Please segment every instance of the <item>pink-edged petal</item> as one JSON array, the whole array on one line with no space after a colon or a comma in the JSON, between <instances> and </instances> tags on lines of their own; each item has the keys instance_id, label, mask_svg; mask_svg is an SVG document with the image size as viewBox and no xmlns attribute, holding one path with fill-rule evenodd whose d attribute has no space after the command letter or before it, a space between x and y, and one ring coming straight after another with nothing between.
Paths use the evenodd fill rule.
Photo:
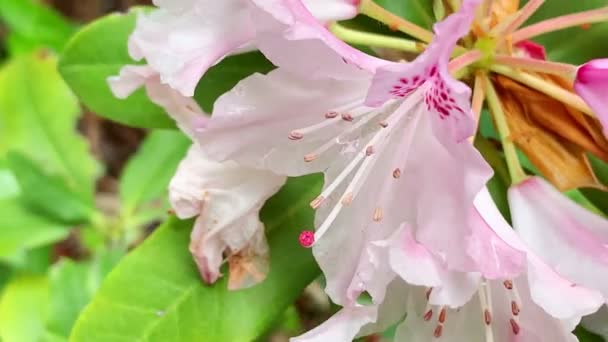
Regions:
<instances>
[{"instance_id":1,"label":"pink-edged petal","mask_svg":"<svg viewBox=\"0 0 608 342\"><path fill-rule=\"evenodd\" d=\"M541 178L532 177L512 187L508 192L514 227L529 247L533 251L558 273L574 283L601 292L604 298L608 298L608 220L588 211L566 197Z\"/></svg>"},{"instance_id":2,"label":"pink-edged petal","mask_svg":"<svg viewBox=\"0 0 608 342\"><path fill-rule=\"evenodd\" d=\"M471 114L470 103L471 90L467 85L454 79L448 71L448 63L450 56L457 41L468 32L479 1L475 0L464 1L458 12L451 15L443 21L435 25L434 29L436 34L434 39L426 50L411 63L392 64L379 68L376 73L366 101L369 106L377 106L392 98L400 98L409 96L414 90L425 84L429 85L426 90L425 103L430 113L437 119L434 123L435 134L446 144L462 141L474 133L475 124Z\"/></svg>"},{"instance_id":3,"label":"pink-edged petal","mask_svg":"<svg viewBox=\"0 0 608 342\"><path fill-rule=\"evenodd\" d=\"M492 175L492 170L475 148L469 142L453 143L447 147L435 138L432 127L432 117L423 112L420 119L407 163L401 177L406 185L404 196L409 199L408 206L413 214L412 224L415 239L440 258L449 269L465 271L474 270L474 261L461 250L472 232L469 215L475 197Z\"/></svg>"},{"instance_id":4,"label":"pink-edged petal","mask_svg":"<svg viewBox=\"0 0 608 342\"><path fill-rule=\"evenodd\" d=\"M597 59L580 66L577 72L574 89L587 103L593 110L596 116L600 121L604 129L604 134L608 137L608 98L606 95L608 87L608 59Z\"/></svg>"},{"instance_id":5,"label":"pink-edged petal","mask_svg":"<svg viewBox=\"0 0 608 342\"><path fill-rule=\"evenodd\" d=\"M259 211L266 200L276 192L285 181L285 177L276 175L269 172L244 168L233 162L219 163L206 159L197 145L193 145L185 158L180 164L176 173L169 186L169 197L173 208L180 219L198 215L191 236L190 250L204 280L209 283L215 282L220 275L220 267L226 254L230 258L239 258L239 264L231 263L231 270L235 270L230 279L231 287L249 286L263 279L267 270L267 253L268 249L264 236L264 227L258 217ZM240 279L235 279L237 273L241 275Z\"/></svg>"},{"instance_id":6,"label":"pink-edged petal","mask_svg":"<svg viewBox=\"0 0 608 342\"><path fill-rule=\"evenodd\" d=\"M289 340L293 342L316 342L339 341L352 341L358 333L361 328L365 325L376 321L378 310L377 306L367 306L357 305L359 306L347 307L342 309L328 320L316 328L306 333L295 338Z\"/></svg>"},{"instance_id":7,"label":"pink-edged petal","mask_svg":"<svg viewBox=\"0 0 608 342\"><path fill-rule=\"evenodd\" d=\"M536 59L542 60L546 60L547 58L546 50L544 46L538 43L529 40L525 40L516 44L516 53L521 56Z\"/></svg>"},{"instance_id":8,"label":"pink-edged petal","mask_svg":"<svg viewBox=\"0 0 608 342\"><path fill-rule=\"evenodd\" d=\"M257 47L276 65L309 78L331 77L341 79L348 79L372 72L381 65L389 62L368 55L348 45L334 36L309 10L307 6L316 13L320 12L327 13L327 3L331 3L330 8L338 7L343 8L348 6L348 1L329 1L311 0L303 2L299 0L252 0L257 6L252 9L252 16L256 18Z\"/></svg>"},{"instance_id":9,"label":"pink-edged petal","mask_svg":"<svg viewBox=\"0 0 608 342\"><path fill-rule=\"evenodd\" d=\"M175 89L185 96L193 96L196 85L205 72L229 53L254 39L254 31L248 9L246 0L230 0L216 1L201 0L197 1L181 1L177 3L166 1L157 2L161 6L168 6L155 10L148 14L139 14L136 27L129 39L129 53L136 60L145 59L148 64L160 74L161 82Z\"/></svg>"},{"instance_id":10,"label":"pink-edged petal","mask_svg":"<svg viewBox=\"0 0 608 342\"><path fill-rule=\"evenodd\" d=\"M510 234L500 234L499 232L512 231L510 226L504 219L502 215L496 206L486 187L476 197L474 202L475 206L471 211L471 221L473 232L469 237L466 249L467 253L475 260L477 269L486 279L496 279L515 278L525 270L526 266L526 254L518 243L513 244L514 237Z\"/></svg>"},{"instance_id":11,"label":"pink-edged petal","mask_svg":"<svg viewBox=\"0 0 608 342\"><path fill-rule=\"evenodd\" d=\"M180 129L191 137L195 136L196 132L204 127L208 120L207 116L202 110L194 99L184 96L170 87L161 83L158 73L148 66L142 66L130 65L122 68L119 75L108 78L108 83L115 96L122 99L126 98L134 91L142 86L145 86L148 96L152 102L161 107L175 120Z\"/></svg>"},{"instance_id":12,"label":"pink-edged petal","mask_svg":"<svg viewBox=\"0 0 608 342\"><path fill-rule=\"evenodd\" d=\"M205 130L201 132L199 140L204 146L206 153L219 160L236 160L240 163L256 168L272 170L276 173L294 176L325 170L344 146L339 144L329 153L324 154L314 161L308 163L304 161L304 157L337 135L352 123L343 121L303 136L300 140L289 140L290 133L296 129L317 124L327 120L325 115L333 109L355 101L363 95L370 80L342 81L328 79L322 80L311 80L302 78L278 68L267 75L255 74L241 81L234 89L220 97L215 103L213 117Z\"/></svg>"}]
</instances>

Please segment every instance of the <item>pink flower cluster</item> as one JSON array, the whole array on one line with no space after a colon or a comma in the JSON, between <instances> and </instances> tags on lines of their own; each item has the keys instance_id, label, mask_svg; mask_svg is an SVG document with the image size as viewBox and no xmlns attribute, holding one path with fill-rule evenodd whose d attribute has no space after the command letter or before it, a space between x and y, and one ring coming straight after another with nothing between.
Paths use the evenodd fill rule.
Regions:
<instances>
[{"instance_id":1,"label":"pink flower cluster","mask_svg":"<svg viewBox=\"0 0 608 342\"><path fill-rule=\"evenodd\" d=\"M190 246L205 282L215 282L224 256L248 255L258 267L244 287L263 279L267 249L257 211L288 177L320 172L326 176L323 191L310 205L316 210L315 231L304 231L299 242L311 248L325 276L327 295L344 308L322 325L293 341L345 341L398 324L396 341L427 341L437 337L449 341L577 341L571 332L582 318L598 310L608 300L608 221L576 205L539 177L531 177L509 189L513 228L502 217L485 186L493 171L468 139L477 129L471 110L471 88L451 76L447 66L457 41L469 32L479 0L464 0L459 10L434 26L434 38L425 51L410 63L395 63L362 53L333 36L324 23L356 16L359 1L347 0L155 0L158 10L140 17L128 45L134 59L146 59L147 65L127 66L109 82L117 96L125 97L138 87L145 86L151 99L164 108L195 143L171 184L171 200L178 217L198 217ZM217 100L209 120L191 97L204 72L227 55L258 48L277 68L267 74L253 74ZM608 63L602 60L580 67L576 88L607 126ZM370 295L372 304L361 304L361 295Z\"/></svg>"}]
</instances>

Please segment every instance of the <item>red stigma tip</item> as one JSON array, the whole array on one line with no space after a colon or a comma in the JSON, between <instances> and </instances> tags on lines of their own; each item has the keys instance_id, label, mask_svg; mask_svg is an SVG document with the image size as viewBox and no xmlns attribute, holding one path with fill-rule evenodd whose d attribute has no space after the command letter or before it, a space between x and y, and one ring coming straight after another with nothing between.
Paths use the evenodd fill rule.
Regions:
<instances>
[{"instance_id":1,"label":"red stigma tip","mask_svg":"<svg viewBox=\"0 0 608 342\"><path fill-rule=\"evenodd\" d=\"M299 236L299 242L302 247L308 248L312 247L315 241L314 233L311 231L302 231Z\"/></svg>"}]
</instances>

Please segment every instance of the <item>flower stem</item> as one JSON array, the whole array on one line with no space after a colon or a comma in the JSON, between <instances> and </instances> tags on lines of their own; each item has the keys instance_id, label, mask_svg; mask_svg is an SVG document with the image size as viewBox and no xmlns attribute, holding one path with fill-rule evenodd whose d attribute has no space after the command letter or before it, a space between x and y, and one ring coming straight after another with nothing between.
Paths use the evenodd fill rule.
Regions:
<instances>
[{"instance_id":1,"label":"flower stem","mask_svg":"<svg viewBox=\"0 0 608 342\"><path fill-rule=\"evenodd\" d=\"M571 107L591 116L595 116L593 112L581 98L577 95L552 83L530 74L518 71L509 67L498 65L493 65L489 68L495 72L506 76L528 86L557 100Z\"/></svg>"},{"instance_id":2,"label":"flower stem","mask_svg":"<svg viewBox=\"0 0 608 342\"><path fill-rule=\"evenodd\" d=\"M371 0L362 0L359 6L359 12L365 15L385 24L392 29L398 30L424 42L429 43L433 37L433 33L419 26L396 15L380 6Z\"/></svg>"},{"instance_id":3,"label":"flower stem","mask_svg":"<svg viewBox=\"0 0 608 342\"><path fill-rule=\"evenodd\" d=\"M352 29L343 26L337 23L332 23L329 29L332 33L339 38L347 43L365 45L374 47L395 49L398 50L419 53L423 52L426 48L426 44L419 42L406 39L365 32Z\"/></svg>"},{"instance_id":4,"label":"flower stem","mask_svg":"<svg viewBox=\"0 0 608 342\"><path fill-rule=\"evenodd\" d=\"M509 126L499 98L490 80L487 76L483 75L482 77L484 81L486 96L486 100L498 132L500 136L507 165L511 178L512 184L517 184L526 178L526 175L520 163L514 143L511 139Z\"/></svg>"},{"instance_id":5,"label":"flower stem","mask_svg":"<svg viewBox=\"0 0 608 342\"><path fill-rule=\"evenodd\" d=\"M608 6L597 9L561 16L545 20L523 28L513 33L512 36L513 43L515 43L532 38L539 35L575 26L577 26L599 22L608 21Z\"/></svg>"},{"instance_id":6,"label":"flower stem","mask_svg":"<svg viewBox=\"0 0 608 342\"><path fill-rule=\"evenodd\" d=\"M516 69L522 69L530 71L535 71L563 76L571 80L574 79L576 73L577 67L570 64L553 62L530 58L520 57L514 57L506 55L494 55L494 61L498 64L507 66Z\"/></svg>"}]
</instances>

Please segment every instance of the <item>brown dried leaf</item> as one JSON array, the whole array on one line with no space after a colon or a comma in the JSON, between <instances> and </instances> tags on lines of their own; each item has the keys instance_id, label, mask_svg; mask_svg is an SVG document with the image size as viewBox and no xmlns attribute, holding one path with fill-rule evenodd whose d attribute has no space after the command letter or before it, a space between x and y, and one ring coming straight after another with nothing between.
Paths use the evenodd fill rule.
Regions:
<instances>
[{"instance_id":1,"label":"brown dried leaf","mask_svg":"<svg viewBox=\"0 0 608 342\"><path fill-rule=\"evenodd\" d=\"M559 189L563 191L583 187L603 188L596 178L586 158L585 153L590 148L604 153L586 131L571 116L567 108L560 102L547 97L504 77L497 77L498 90L509 125L511 132L511 138L514 142L526 155L535 167L552 183Z\"/></svg>"}]
</instances>

